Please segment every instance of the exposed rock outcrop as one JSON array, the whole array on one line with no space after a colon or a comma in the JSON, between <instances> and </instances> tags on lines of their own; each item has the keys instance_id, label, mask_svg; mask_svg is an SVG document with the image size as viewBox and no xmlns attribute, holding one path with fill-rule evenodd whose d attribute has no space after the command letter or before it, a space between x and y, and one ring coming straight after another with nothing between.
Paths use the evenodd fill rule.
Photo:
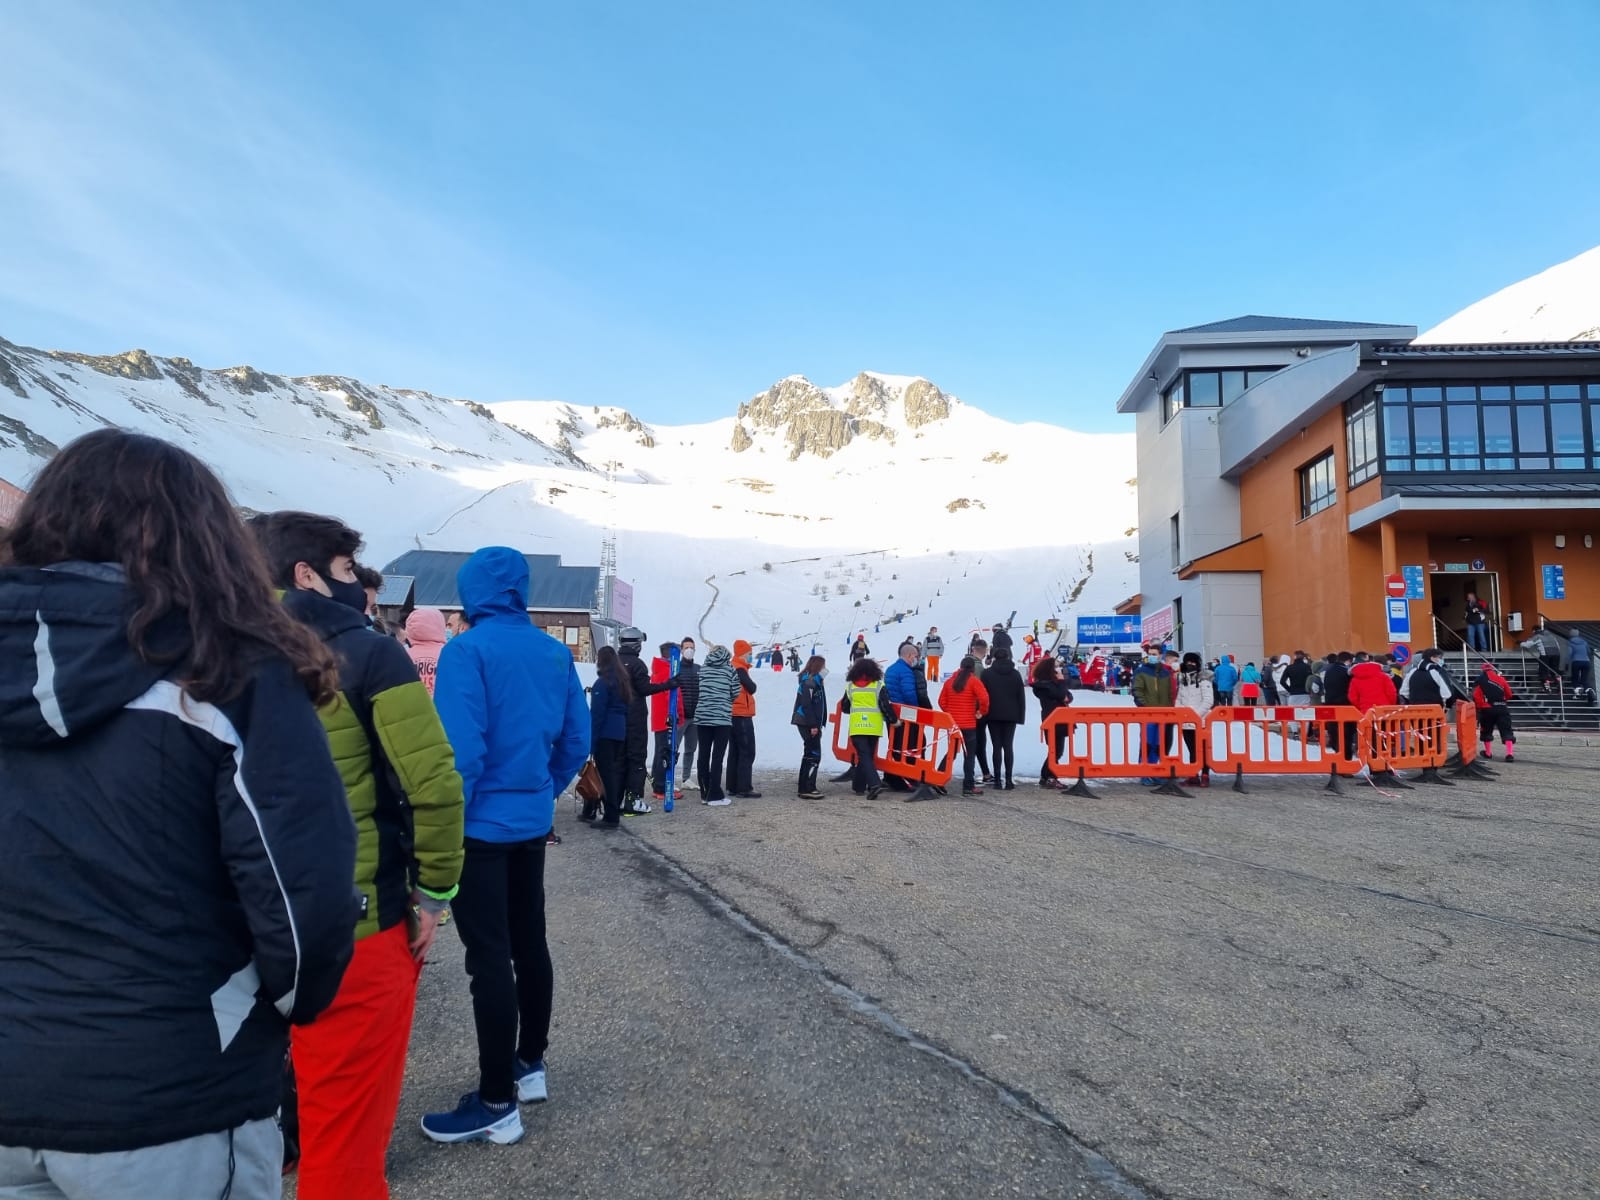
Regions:
<instances>
[{"instance_id":1,"label":"exposed rock outcrop","mask_svg":"<svg viewBox=\"0 0 1600 1200\"><path fill-rule=\"evenodd\" d=\"M787 378L740 406L731 446L737 453L754 445L754 433L765 431L782 434L791 461L805 454L827 458L859 437L894 442L897 426L915 429L951 415L951 399L929 381L918 379L904 385L868 372L861 372L843 388L823 390L801 375Z\"/></svg>"}]
</instances>

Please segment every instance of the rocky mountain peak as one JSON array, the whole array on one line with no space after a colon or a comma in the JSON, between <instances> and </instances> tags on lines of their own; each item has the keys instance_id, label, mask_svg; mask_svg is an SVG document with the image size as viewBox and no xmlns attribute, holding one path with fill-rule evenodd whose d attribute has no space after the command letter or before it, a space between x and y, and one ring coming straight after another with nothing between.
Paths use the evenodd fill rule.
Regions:
<instances>
[{"instance_id":1,"label":"rocky mountain peak","mask_svg":"<svg viewBox=\"0 0 1600 1200\"><path fill-rule=\"evenodd\" d=\"M822 389L802 375L789 376L739 407L730 446L738 453L755 446L755 432L781 433L791 461L807 453L826 458L860 437L894 441L897 429L913 430L950 416L951 398L928 380L900 378L864 371L842 386Z\"/></svg>"}]
</instances>

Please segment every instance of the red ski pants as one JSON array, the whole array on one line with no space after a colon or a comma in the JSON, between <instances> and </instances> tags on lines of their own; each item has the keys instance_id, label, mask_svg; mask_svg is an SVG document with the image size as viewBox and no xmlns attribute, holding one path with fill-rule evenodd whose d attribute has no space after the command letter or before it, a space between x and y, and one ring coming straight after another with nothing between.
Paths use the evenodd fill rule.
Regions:
<instances>
[{"instance_id":1,"label":"red ski pants","mask_svg":"<svg viewBox=\"0 0 1600 1200\"><path fill-rule=\"evenodd\" d=\"M401 1093L420 965L410 957L408 923L403 923L359 941L333 1004L310 1025L293 1028L291 1045L298 1088L302 1155L298 1171L299 1200L388 1200L385 1161Z\"/></svg>"}]
</instances>

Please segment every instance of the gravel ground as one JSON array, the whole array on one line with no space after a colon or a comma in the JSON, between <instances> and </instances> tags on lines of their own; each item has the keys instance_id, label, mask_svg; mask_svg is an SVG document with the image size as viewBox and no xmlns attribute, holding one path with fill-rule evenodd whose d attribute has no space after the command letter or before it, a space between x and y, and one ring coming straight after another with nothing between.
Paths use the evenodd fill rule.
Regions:
<instances>
[{"instance_id":1,"label":"gravel ground","mask_svg":"<svg viewBox=\"0 0 1600 1200\"><path fill-rule=\"evenodd\" d=\"M1582 748L1530 747L1494 780L1389 794L1347 783L1344 797L1299 780L1251 781L1247 796L1220 785L1183 801L1115 783L1090 800L1019 790L916 804L854 797L836 784L825 801L797 801L789 774L761 773L762 799L709 810L694 799L605 835L582 828L563 805L548 886L558 986L550 1105L525 1110L530 1136L518 1147L433 1147L416 1132L417 1117L473 1086L473 1036L458 942L444 936L425 975L391 1171L395 1197L652 1196L1516 1197L1520 1200L1600 1195L1600 1107L1594 1084L1600 1062L1600 894L1595 890L1599 767Z\"/></svg>"}]
</instances>

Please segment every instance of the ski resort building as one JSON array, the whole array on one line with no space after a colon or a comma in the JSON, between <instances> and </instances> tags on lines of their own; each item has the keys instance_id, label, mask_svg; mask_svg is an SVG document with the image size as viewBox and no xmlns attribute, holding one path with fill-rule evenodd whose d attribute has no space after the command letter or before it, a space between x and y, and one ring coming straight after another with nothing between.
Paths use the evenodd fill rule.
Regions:
<instances>
[{"instance_id":1,"label":"ski resort building","mask_svg":"<svg viewBox=\"0 0 1600 1200\"><path fill-rule=\"evenodd\" d=\"M1117 403L1136 420L1141 611L1148 631L1169 628L1178 647L1259 662L1266 653L1462 644L1467 591L1489 605L1491 649L1513 645L1545 617L1565 624L1600 614L1600 343L1416 345L1412 326L1248 316L1166 333L1155 346Z\"/></svg>"},{"instance_id":2,"label":"ski resort building","mask_svg":"<svg viewBox=\"0 0 1600 1200\"><path fill-rule=\"evenodd\" d=\"M524 555L530 570L528 609L532 622L568 646L580 663L593 661L598 645L594 608L600 580L599 566L564 566L559 555ZM378 612L387 621L402 621L415 607L432 607L448 613L463 608L456 584L457 573L470 556L468 552L412 550L384 566L385 585L378 595Z\"/></svg>"}]
</instances>

